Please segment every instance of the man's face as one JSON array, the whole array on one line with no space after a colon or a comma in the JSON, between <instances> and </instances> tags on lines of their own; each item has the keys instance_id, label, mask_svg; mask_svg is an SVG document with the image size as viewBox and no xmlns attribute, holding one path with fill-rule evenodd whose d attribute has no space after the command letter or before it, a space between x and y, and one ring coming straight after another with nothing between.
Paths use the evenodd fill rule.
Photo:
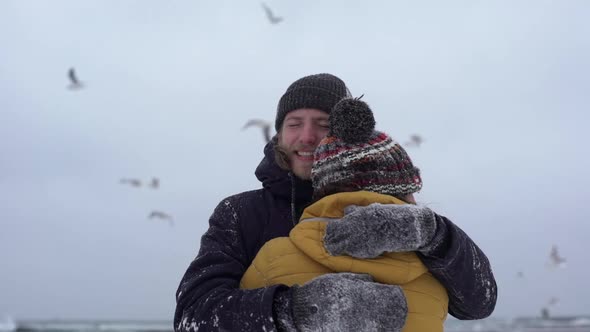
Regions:
<instances>
[{"instance_id":1,"label":"man's face","mask_svg":"<svg viewBox=\"0 0 590 332\"><path fill-rule=\"evenodd\" d=\"M311 170L313 162L314 152L319 143L329 132L328 114L322 111L315 109L299 109L289 112L286 116L281 128L278 138L278 145L286 152L289 159L292 172L298 177L305 180L311 179Z\"/></svg>"}]
</instances>

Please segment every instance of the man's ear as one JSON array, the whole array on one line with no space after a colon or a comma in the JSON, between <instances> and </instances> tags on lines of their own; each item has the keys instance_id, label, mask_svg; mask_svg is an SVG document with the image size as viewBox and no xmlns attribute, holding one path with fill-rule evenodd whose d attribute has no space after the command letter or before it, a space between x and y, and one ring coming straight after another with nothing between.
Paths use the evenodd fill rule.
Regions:
<instances>
[{"instance_id":1,"label":"man's ear","mask_svg":"<svg viewBox=\"0 0 590 332\"><path fill-rule=\"evenodd\" d=\"M407 203L416 205L416 201L413 194L408 194L406 195L401 197L401 200L405 201Z\"/></svg>"}]
</instances>

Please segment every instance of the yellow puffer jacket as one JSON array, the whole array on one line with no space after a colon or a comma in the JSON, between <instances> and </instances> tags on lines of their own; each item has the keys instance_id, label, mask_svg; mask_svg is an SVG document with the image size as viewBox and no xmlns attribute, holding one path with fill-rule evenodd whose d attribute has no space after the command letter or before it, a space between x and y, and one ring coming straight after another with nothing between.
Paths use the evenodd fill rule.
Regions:
<instances>
[{"instance_id":1,"label":"yellow puffer jacket","mask_svg":"<svg viewBox=\"0 0 590 332\"><path fill-rule=\"evenodd\" d=\"M408 315L403 332L430 332L443 331L443 324L448 312L448 298L446 290L427 270L414 252L397 253L386 253L374 259L358 259L348 256L330 256L323 246L323 240L328 219L342 219L344 208L349 205L367 206L372 203L393 204L406 204L391 196L363 191L358 192L340 193L327 196L305 209L299 223L290 233L289 237L276 238L267 242L260 250L241 280L240 287L246 289L258 288L276 284L300 285L322 274L337 272L367 273L373 276L375 281L386 284L400 285L406 297L408 306Z\"/></svg>"}]
</instances>

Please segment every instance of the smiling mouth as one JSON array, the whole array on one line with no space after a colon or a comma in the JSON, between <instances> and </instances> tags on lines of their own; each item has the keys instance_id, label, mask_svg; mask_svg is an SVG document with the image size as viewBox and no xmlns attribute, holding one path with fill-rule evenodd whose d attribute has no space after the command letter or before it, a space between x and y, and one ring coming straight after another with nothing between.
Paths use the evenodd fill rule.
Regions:
<instances>
[{"instance_id":1,"label":"smiling mouth","mask_svg":"<svg viewBox=\"0 0 590 332\"><path fill-rule=\"evenodd\" d=\"M314 152L304 151L295 151L295 156L296 156L298 160L306 162L313 162L314 156Z\"/></svg>"}]
</instances>

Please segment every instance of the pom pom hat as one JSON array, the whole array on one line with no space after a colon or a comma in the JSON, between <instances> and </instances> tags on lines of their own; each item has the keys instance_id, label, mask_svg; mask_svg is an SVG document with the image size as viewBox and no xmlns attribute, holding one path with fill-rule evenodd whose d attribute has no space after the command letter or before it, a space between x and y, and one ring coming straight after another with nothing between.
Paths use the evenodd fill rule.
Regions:
<instances>
[{"instance_id":1,"label":"pom pom hat","mask_svg":"<svg viewBox=\"0 0 590 332\"><path fill-rule=\"evenodd\" d=\"M327 137L323 139L315 150L311 178L314 190L314 198L319 199L325 196L339 192L364 190L399 197L419 191L422 185L419 169L415 167L405 150L387 134L374 130L375 124L373 113L367 104L359 98L344 98L335 105L330 114L330 131Z\"/></svg>"}]
</instances>

